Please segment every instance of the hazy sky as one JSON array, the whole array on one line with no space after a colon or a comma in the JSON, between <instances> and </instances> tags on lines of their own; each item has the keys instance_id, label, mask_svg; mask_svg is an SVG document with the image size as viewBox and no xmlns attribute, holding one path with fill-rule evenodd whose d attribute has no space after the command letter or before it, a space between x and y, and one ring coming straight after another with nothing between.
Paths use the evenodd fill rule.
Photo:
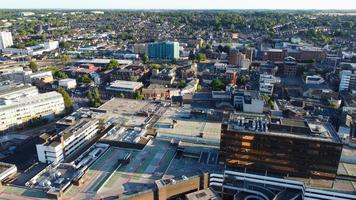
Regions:
<instances>
[{"instance_id":1,"label":"hazy sky","mask_svg":"<svg viewBox=\"0 0 356 200\"><path fill-rule=\"evenodd\" d=\"M356 9L356 0L0 0L0 8L67 8L71 8L75 9L80 8L95 9Z\"/></svg>"}]
</instances>

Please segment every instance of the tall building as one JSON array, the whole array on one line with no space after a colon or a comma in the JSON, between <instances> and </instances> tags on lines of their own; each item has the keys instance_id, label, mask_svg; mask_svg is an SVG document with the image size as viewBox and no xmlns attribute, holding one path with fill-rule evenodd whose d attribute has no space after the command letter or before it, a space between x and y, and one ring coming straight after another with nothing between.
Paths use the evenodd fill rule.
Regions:
<instances>
[{"instance_id":1,"label":"tall building","mask_svg":"<svg viewBox=\"0 0 356 200\"><path fill-rule=\"evenodd\" d=\"M13 45L13 41L11 32L0 32L0 49L4 49L8 47Z\"/></svg>"},{"instance_id":2,"label":"tall building","mask_svg":"<svg viewBox=\"0 0 356 200\"><path fill-rule=\"evenodd\" d=\"M20 126L25 123L33 119L42 118L52 119L54 115L59 114L65 109L64 105L64 101L62 95L57 92L39 93L36 87L30 86L24 85L26 86L10 87L0 91L0 132L10 128Z\"/></svg>"},{"instance_id":3,"label":"tall building","mask_svg":"<svg viewBox=\"0 0 356 200\"><path fill-rule=\"evenodd\" d=\"M348 91L356 90L356 73L351 71L352 70L342 70L339 74L340 78L339 91Z\"/></svg>"},{"instance_id":4,"label":"tall building","mask_svg":"<svg viewBox=\"0 0 356 200\"><path fill-rule=\"evenodd\" d=\"M228 116L223 119L220 149L220 161L225 163L228 167L246 169L263 173L265 172L287 176L319 178L328 179L335 179L340 159L342 148L342 143L336 132L329 123L318 119L312 119L300 120L270 117L260 114L235 113Z\"/></svg>"},{"instance_id":5,"label":"tall building","mask_svg":"<svg viewBox=\"0 0 356 200\"><path fill-rule=\"evenodd\" d=\"M148 46L148 55L150 59L170 60L179 58L179 43L177 42L157 42L153 43L149 43Z\"/></svg>"}]
</instances>

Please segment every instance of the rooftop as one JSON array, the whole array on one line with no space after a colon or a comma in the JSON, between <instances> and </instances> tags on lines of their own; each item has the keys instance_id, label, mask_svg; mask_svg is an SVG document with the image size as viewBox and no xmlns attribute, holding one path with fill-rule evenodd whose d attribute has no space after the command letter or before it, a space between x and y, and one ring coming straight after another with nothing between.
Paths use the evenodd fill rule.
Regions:
<instances>
[{"instance_id":1,"label":"rooftop","mask_svg":"<svg viewBox=\"0 0 356 200\"><path fill-rule=\"evenodd\" d=\"M228 130L241 132L245 132L255 134L266 134L283 137L291 137L312 140L324 141L329 142L341 143L341 142L334 129L328 122L321 119L314 118L310 118L303 120L292 119L284 118L270 117L266 115L260 114L235 113L230 115L225 119L224 119L223 123L228 125Z\"/></svg>"}]
</instances>

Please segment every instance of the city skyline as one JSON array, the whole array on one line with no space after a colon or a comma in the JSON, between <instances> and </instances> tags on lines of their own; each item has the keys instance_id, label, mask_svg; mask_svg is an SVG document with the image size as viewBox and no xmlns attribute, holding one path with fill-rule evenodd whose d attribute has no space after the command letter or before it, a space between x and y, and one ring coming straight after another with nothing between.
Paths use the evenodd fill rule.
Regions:
<instances>
[{"instance_id":1,"label":"city skyline","mask_svg":"<svg viewBox=\"0 0 356 200\"><path fill-rule=\"evenodd\" d=\"M246 2L241 0L235 1L223 0L219 1L211 0L198 0L194 1L182 0L178 2L173 0L157 0L153 2L149 0L136 0L125 2L118 0L105 0L101 1L93 0L78 0L74 2L69 0L64 0L55 2L44 0L29 0L25 1L19 0L4 0L0 8L7 9L291 9L295 10L304 9L314 9L323 10L321 9L349 10L356 9L356 2L352 0L328 1L319 0L311 1L305 0L293 1L289 0L287 1L271 0L262 2L259 0L251 0Z\"/></svg>"}]
</instances>

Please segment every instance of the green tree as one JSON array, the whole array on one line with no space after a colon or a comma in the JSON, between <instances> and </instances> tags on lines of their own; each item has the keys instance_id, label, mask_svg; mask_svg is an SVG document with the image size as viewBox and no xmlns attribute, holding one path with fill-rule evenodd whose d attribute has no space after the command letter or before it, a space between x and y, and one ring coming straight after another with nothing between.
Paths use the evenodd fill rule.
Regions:
<instances>
[{"instance_id":1,"label":"green tree","mask_svg":"<svg viewBox=\"0 0 356 200\"><path fill-rule=\"evenodd\" d=\"M73 102L70 96L64 88L60 87L58 90L59 93L63 96L65 108L68 110L72 109L73 107Z\"/></svg>"},{"instance_id":2,"label":"green tree","mask_svg":"<svg viewBox=\"0 0 356 200\"><path fill-rule=\"evenodd\" d=\"M149 66L153 69L160 69L161 67L161 65L159 64L152 64Z\"/></svg>"},{"instance_id":3,"label":"green tree","mask_svg":"<svg viewBox=\"0 0 356 200\"><path fill-rule=\"evenodd\" d=\"M53 72L53 76L56 78L61 79L67 79L68 77L68 76L65 72L57 70L58 71Z\"/></svg>"},{"instance_id":4,"label":"green tree","mask_svg":"<svg viewBox=\"0 0 356 200\"><path fill-rule=\"evenodd\" d=\"M199 84L197 87L197 92L203 91L202 90L202 86Z\"/></svg>"},{"instance_id":5,"label":"green tree","mask_svg":"<svg viewBox=\"0 0 356 200\"><path fill-rule=\"evenodd\" d=\"M196 58L198 61L199 62L206 61L207 59L207 57L205 53L198 53L196 57Z\"/></svg>"},{"instance_id":6,"label":"green tree","mask_svg":"<svg viewBox=\"0 0 356 200\"><path fill-rule=\"evenodd\" d=\"M186 87L187 84L185 80L180 80L178 84L178 88L182 89L182 88Z\"/></svg>"},{"instance_id":7,"label":"green tree","mask_svg":"<svg viewBox=\"0 0 356 200\"><path fill-rule=\"evenodd\" d=\"M147 54L144 54L143 59L143 63L146 64L149 62L149 58Z\"/></svg>"},{"instance_id":8,"label":"green tree","mask_svg":"<svg viewBox=\"0 0 356 200\"><path fill-rule=\"evenodd\" d=\"M144 96L139 92L137 90L134 94L134 98L137 100L143 100L144 98Z\"/></svg>"},{"instance_id":9,"label":"green tree","mask_svg":"<svg viewBox=\"0 0 356 200\"><path fill-rule=\"evenodd\" d=\"M211 84L211 86L213 89L214 90L224 90L225 88L225 84L219 79L214 79Z\"/></svg>"},{"instance_id":10,"label":"green tree","mask_svg":"<svg viewBox=\"0 0 356 200\"><path fill-rule=\"evenodd\" d=\"M70 63L71 61L71 59L69 55L64 54L60 56L61 63L64 65L66 65Z\"/></svg>"},{"instance_id":11,"label":"green tree","mask_svg":"<svg viewBox=\"0 0 356 200\"><path fill-rule=\"evenodd\" d=\"M114 69L118 67L119 67L119 62L117 60L114 59L110 60L111 61L107 64L106 68L109 70Z\"/></svg>"},{"instance_id":12,"label":"green tree","mask_svg":"<svg viewBox=\"0 0 356 200\"><path fill-rule=\"evenodd\" d=\"M100 94L98 88L94 88L94 90L89 89L88 95L89 105L93 107L99 107L101 104L101 99Z\"/></svg>"},{"instance_id":13,"label":"green tree","mask_svg":"<svg viewBox=\"0 0 356 200\"><path fill-rule=\"evenodd\" d=\"M29 63L29 65L30 69L34 72L37 72L39 68L38 64L36 62L32 61Z\"/></svg>"},{"instance_id":14,"label":"green tree","mask_svg":"<svg viewBox=\"0 0 356 200\"><path fill-rule=\"evenodd\" d=\"M79 77L79 82L88 84L92 82L91 77L90 79L89 75L86 74Z\"/></svg>"},{"instance_id":15,"label":"green tree","mask_svg":"<svg viewBox=\"0 0 356 200\"><path fill-rule=\"evenodd\" d=\"M69 49L70 47L70 43L66 41L63 41L59 43L59 47L63 49Z\"/></svg>"},{"instance_id":16,"label":"green tree","mask_svg":"<svg viewBox=\"0 0 356 200\"><path fill-rule=\"evenodd\" d=\"M246 76L242 75L238 77L237 81L239 85L245 85L245 84L247 80Z\"/></svg>"}]
</instances>

